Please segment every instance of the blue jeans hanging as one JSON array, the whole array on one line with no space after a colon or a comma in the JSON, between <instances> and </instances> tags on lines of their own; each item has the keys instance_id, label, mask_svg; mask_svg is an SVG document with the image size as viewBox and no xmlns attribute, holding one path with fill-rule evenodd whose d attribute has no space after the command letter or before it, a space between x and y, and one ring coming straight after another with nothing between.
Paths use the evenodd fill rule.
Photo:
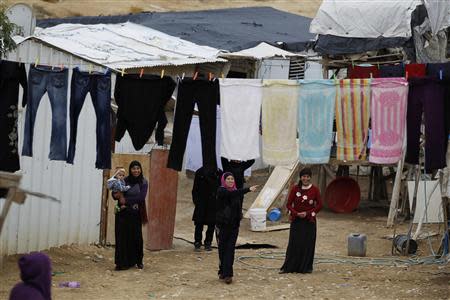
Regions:
<instances>
[{"instance_id":1,"label":"blue jeans hanging","mask_svg":"<svg viewBox=\"0 0 450 300\"><path fill-rule=\"evenodd\" d=\"M82 72L75 68L73 71L71 82L70 125L70 139L68 152L67 163L73 164L75 155L78 120L79 116L88 92L90 93L96 115L97 121L96 125L97 149L96 161L95 166L99 169L111 169L111 113L110 109L111 95L111 74L109 71L105 74Z\"/></svg>"},{"instance_id":2,"label":"blue jeans hanging","mask_svg":"<svg viewBox=\"0 0 450 300\"><path fill-rule=\"evenodd\" d=\"M44 66L30 66L28 86L28 99L25 120L24 139L22 151L22 155L27 156L33 156L33 138L35 121L38 108L43 95L47 92L50 101L52 112L52 125L49 160L66 160L67 141L66 132L67 106L68 69L54 69Z\"/></svg>"}]
</instances>

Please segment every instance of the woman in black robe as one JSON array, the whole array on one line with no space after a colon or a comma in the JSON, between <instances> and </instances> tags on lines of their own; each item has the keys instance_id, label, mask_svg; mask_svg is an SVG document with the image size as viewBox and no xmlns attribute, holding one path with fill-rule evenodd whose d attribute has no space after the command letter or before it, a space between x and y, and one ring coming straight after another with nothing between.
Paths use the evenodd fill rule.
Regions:
<instances>
[{"instance_id":1,"label":"woman in black robe","mask_svg":"<svg viewBox=\"0 0 450 300\"><path fill-rule=\"evenodd\" d=\"M292 188L289 195L287 206L290 213L290 218L291 222L288 247L287 248L285 261L279 273L311 273L313 270L313 266L316 238L316 214L322 209L322 203L319 189L311 184L311 177L312 173L309 168L304 168L300 173L300 182Z\"/></svg>"},{"instance_id":2,"label":"woman in black robe","mask_svg":"<svg viewBox=\"0 0 450 300\"><path fill-rule=\"evenodd\" d=\"M126 208L119 211L115 216L115 238L116 242L115 253L115 258L116 270L125 270L136 265L139 269L143 269L143 248L142 225L147 222L147 218L145 200L148 188L148 181L143 177L141 164L137 161L131 161L129 168L129 175L125 179L125 183L131 187L124 195Z\"/></svg>"},{"instance_id":3,"label":"woman in black robe","mask_svg":"<svg viewBox=\"0 0 450 300\"><path fill-rule=\"evenodd\" d=\"M195 207L192 219L195 225L194 244L195 250L199 251L202 245L203 227L207 226L204 242L204 248L207 252L212 250L211 245L214 233L216 212L216 198L217 190L220 185L220 179L222 172L219 168L215 171L209 171L203 167L202 167L196 171L192 192L192 197Z\"/></svg>"},{"instance_id":4,"label":"woman in black robe","mask_svg":"<svg viewBox=\"0 0 450 300\"><path fill-rule=\"evenodd\" d=\"M225 283L229 284L232 282L233 272L233 266L235 250L235 246L239 232L239 228L242 217L242 202L244 194L256 191L257 186L253 186L249 188L245 188L237 189L233 174L226 172L222 175L221 184L217 191L217 204L216 227L216 232L219 251L219 269L218 274L220 279L224 279Z\"/></svg>"}]
</instances>

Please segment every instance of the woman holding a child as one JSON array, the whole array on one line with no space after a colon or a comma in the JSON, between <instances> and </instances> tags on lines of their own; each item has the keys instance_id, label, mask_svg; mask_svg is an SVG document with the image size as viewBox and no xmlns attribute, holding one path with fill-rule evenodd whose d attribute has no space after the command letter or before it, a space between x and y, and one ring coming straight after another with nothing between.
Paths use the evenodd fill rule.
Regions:
<instances>
[{"instance_id":1,"label":"woman holding a child","mask_svg":"<svg viewBox=\"0 0 450 300\"><path fill-rule=\"evenodd\" d=\"M124 194L125 203L119 205L121 206L115 216L115 238L116 242L115 257L116 270L125 270L135 266L141 270L143 267L143 248L142 225L147 222L147 218L145 200L148 188L148 181L143 177L141 164L137 161L131 161L129 168L129 175L124 179L129 188ZM113 198L119 199L119 195L113 192Z\"/></svg>"}]
</instances>

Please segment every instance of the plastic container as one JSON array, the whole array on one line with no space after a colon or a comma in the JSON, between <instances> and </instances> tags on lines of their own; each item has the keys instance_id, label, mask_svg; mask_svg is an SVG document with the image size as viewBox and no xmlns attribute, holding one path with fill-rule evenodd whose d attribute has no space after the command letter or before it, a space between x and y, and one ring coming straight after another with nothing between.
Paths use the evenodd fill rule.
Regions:
<instances>
[{"instance_id":1,"label":"plastic container","mask_svg":"<svg viewBox=\"0 0 450 300\"><path fill-rule=\"evenodd\" d=\"M249 211L251 230L252 231L262 231L266 229L266 210L262 208L251 208Z\"/></svg>"},{"instance_id":2,"label":"plastic container","mask_svg":"<svg viewBox=\"0 0 450 300\"><path fill-rule=\"evenodd\" d=\"M366 256L367 242L367 237L365 234L355 233L351 233L348 237L347 242L348 240L348 256L357 256L362 257Z\"/></svg>"},{"instance_id":3,"label":"plastic container","mask_svg":"<svg viewBox=\"0 0 450 300\"><path fill-rule=\"evenodd\" d=\"M268 214L268 219L273 222L275 222L279 220L280 220L281 216L281 212L280 209L276 208L272 209Z\"/></svg>"},{"instance_id":4,"label":"plastic container","mask_svg":"<svg viewBox=\"0 0 450 300\"><path fill-rule=\"evenodd\" d=\"M77 288L80 288L80 282L74 281L71 281L67 282L63 282L59 283L59 287Z\"/></svg>"},{"instance_id":5,"label":"plastic container","mask_svg":"<svg viewBox=\"0 0 450 300\"><path fill-rule=\"evenodd\" d=\"M327 204L330 209L335 212L340 213L350 213L354 211L358 206L360 201L360 188L357 182L353 179L349 177L337 177L327 186L324 197Z\"/></svg>"},{"instance_id":6,"label":"plastic container","mask_svg":"<svg viewBox=\"0 0 450 300\"><path fill-rule=\"evenodd\" d=\"M401 253L406 253L406 251L408 236L403 234L395 236L393 242L397 251L399 251ZM415 254L417 250L418 246L416 241L410 238L409 243L408 255L409 254Z\"/></svg>"}]
</instances>

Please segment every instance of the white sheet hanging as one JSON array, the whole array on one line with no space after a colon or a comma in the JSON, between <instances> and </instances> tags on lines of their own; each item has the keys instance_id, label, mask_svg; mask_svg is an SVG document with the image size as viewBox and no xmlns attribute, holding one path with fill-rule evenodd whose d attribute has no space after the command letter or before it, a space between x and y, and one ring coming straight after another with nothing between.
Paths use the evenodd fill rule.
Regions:
<instances>
[{"instance_id":1,"label":"white sheet hanging","mask_svg":"<svg viewBox=\"0 0 450 300\"><path fill-rule=\"evenodd\" d=\"M203 163L201 147L201 139L199 121L199 117L196 115L194 115L191 122L189 133L187 141L186 152L186 162L185 169L193 171L197 170L201 167ZM216 159L218 167L222 170L222 166L220 156L220 145L221 141L220 122L220 108L217 108L217 119L216 142ZM251 176L251 167L244 172L244 176Z\"/></svg>"},{"instance_id":2,"label":"white sheet hanging","mask_svg":"<svg viewBox=\"0 0 450 300\"><path fill-rule=\"evenodd\" d=\"M260 157L259 136L260 115L262 98L262 83L260 79L224 79L220 80L221 108L221 156L230 159L244 161Z\"/></svg>"}]
</instances>

